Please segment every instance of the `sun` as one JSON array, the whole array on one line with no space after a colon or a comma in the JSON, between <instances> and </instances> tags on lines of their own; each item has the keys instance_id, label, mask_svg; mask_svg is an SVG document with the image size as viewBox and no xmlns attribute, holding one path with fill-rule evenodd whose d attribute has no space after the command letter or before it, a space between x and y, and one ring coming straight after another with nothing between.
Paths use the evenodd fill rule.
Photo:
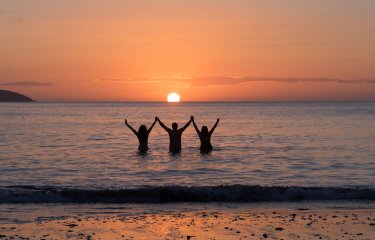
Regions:
<instances>
[{"instance_id":1,"label":"sun","mask_svg":"<svg viewBox=\"0 0 375 240\"><path fill-rule=\"evenodd\" d=\"M174 93L169 93L167 99L168 102L180 102L180 98L179 94L172 92Z\"/></svg>"}]
</instances>

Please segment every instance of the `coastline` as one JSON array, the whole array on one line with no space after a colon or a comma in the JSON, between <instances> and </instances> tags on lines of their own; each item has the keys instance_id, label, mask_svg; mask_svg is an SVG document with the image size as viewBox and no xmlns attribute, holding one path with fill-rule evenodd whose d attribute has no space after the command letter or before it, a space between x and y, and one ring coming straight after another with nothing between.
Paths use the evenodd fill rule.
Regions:
<instances>
[{"instance_id":1,"label":"coastline","mask_svg":"<svg viewBox=\"0 0 375 240\"><path fill-rule=\"evenodd\" d=\"M0 204L1 213L0 217L0 239L7 239L193 239L335 239L373 239L375 235L375 202L331 202L322 202L263 203L241 204L226 203L192 204L89 204Z\"/></svg>"}]
</instances>

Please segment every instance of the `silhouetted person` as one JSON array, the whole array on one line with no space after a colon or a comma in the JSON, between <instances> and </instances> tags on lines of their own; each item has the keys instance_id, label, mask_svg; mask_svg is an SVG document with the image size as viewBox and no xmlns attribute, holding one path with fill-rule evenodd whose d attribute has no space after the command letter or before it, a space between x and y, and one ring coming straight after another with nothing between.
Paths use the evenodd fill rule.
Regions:
<instances>
[{"instance_id":1,"label":"silhouetted person","mask_svg":"<svg viewBox=\"0 0 375 240\"><path fill-rule=\"evenodd\" d=\"M147 127L145 125L141 125L137 131L128 124L127 119L125 119L125 123L133 132L137 137L139 142L139 145L138 150L142 153L146 153L149 148L148 147L148 140L149 134L150 134L152 129L156 123L156 117L155 120L149 129L147 131Z\"/></svg>"},{"instance_id":2,"label":"silhouetted person","mask_svg":"<svg viewBox=\"0 0 375 240\"><path fill-rule=\"evenodd\" d=\"M220 120L219 121L219 117L216 122L210 131L208 131L208 127L206 126L202 126L201 131L198 128L194 120L194 118L192 115L191 119L193 123L193 125L199 137L201 142L200 149L202 153L207 153L211 151L212 151L213 148L211 144L211 137Z\"/></svg>"},{"instance_id":3,"label":"silhouetted person","mask_svg":"<svg viewBox=\"0 0 375 240\"><path fill-rule=\"evenodd\" d=\"M176 153L180 153L181 151L181 140L182 134L190 124L192 120L189 120L185 125L185 126L179 129L178 130L178 125L176 122L172 123L172 129L171 129L167 127L162 123L158 117L156 117L156 119L163 128L168 132L170 140L169 151L174 154Z\"/></svg>"}]
</instances>

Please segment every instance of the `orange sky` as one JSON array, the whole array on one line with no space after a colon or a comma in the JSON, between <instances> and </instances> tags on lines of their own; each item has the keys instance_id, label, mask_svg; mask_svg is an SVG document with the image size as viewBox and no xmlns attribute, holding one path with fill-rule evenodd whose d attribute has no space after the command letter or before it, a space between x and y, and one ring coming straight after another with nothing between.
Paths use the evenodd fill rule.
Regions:
<instances>
[{"instance_id":1,"label":"orange sky","mask_svg":"<svg viewBox=\"0 0 375 240\"><path fill-rule=\"evenodd\" d=\"M375 100L375 0L327 0L303 1L296 0L248 1L243 0L225 1L133 1L111 0L104 1L84 0L79 1L19 0L1 0L0 5L0 88L20 92L40 101L165 101L168 92L179 92L183 101L232 101L255 100Z\"/></svg>"}]
</instances>

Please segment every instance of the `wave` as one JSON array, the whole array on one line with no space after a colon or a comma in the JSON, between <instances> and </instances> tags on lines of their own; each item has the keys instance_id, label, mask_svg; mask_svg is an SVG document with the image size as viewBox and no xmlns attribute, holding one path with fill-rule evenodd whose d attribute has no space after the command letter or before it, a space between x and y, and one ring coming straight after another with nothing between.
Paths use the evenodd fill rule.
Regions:
<instances>
[{"instance_id":1,"label":"wave","mask_svg":"<svg viewBox=\"0 0 375 240\"><path fill-rule=\"evenodd\" d=\"M347 201L358 200L375 201L375 188L355 188L333 187L309 187L287 186L260 186L238 185L225 185L223 186L194 186L196 187L178 186L146 187L131 189L106 189L102 190L92 189L79 189L55 187L21 186L8 186L0 188L0 203L167 203L190 202L275 202L318 201L330 201L334 200Z\"/></svg>"}]
</instances>

